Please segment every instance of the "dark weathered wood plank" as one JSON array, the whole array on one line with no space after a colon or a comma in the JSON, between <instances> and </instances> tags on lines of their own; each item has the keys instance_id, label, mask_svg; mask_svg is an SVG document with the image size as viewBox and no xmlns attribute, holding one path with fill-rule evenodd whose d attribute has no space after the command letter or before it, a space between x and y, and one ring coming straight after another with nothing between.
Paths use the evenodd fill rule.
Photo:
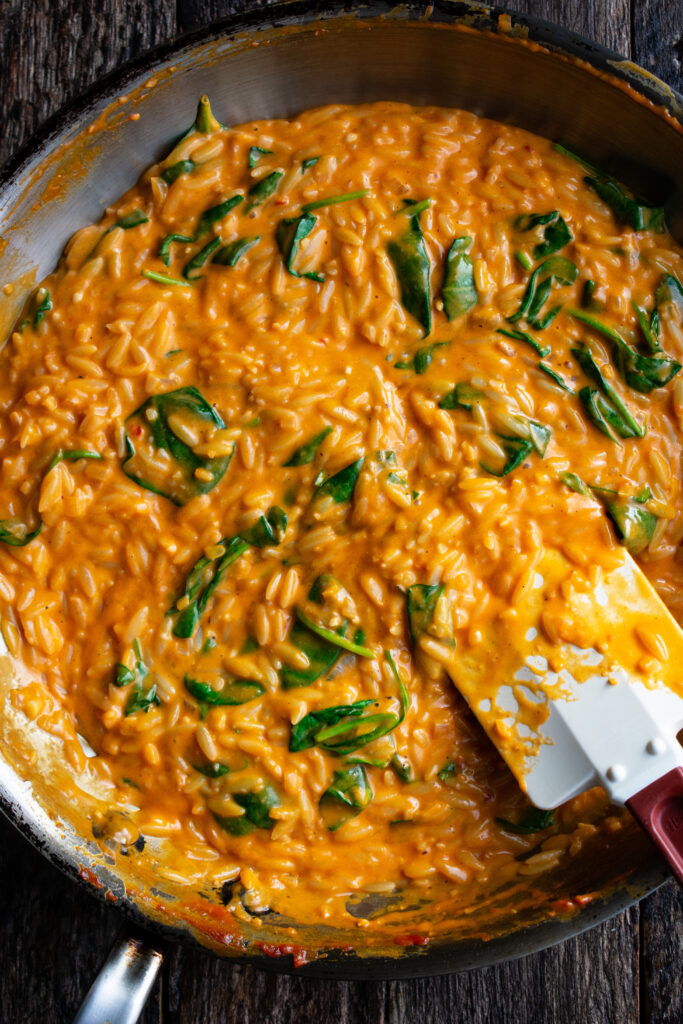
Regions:
<instances>
[{"instance_id":1,"label":"dark weathered wood plank","mask_svg":"<svg viewBox=\"0 0 683 1024\"><path fill-rule=\"evenodd\" d=\"M643 1007L642 1016L643 1024L678 1024L683 1016L683 972L680 967L683 962L683 889L672 880L641 904L642 956L641 994Z\"/></svg>"},{"instance_id":2,"label":"dark weathered wood plank","mask_svg":"<svg viewBox=\"0 0 683 1024\"><path fill-rule=\"evenodd\" d=\"M49 864L1 818L0 831L0 1016L1 1024L37 1024L48 1019L66 1023L73 1017L121 926L121 916L112 908L97 902ZM142 1019L142 1024L160 1024L160 994L156 992Z\"/></svg>"},{"instance_id":3,"label":"dark weathered wood plank","mask_svg":"<svg viewBox=\"0 0 683 1024\"><path fill-rule=\"evenodd\" d=\"M659 0L633 0L633 20L632 27L634 60L653 71L670 85L679 90L683 88L683 6L679 0L674 0L670 3L663 3Z\"/></svg>"},{"instance_id":4,"label":"dark weathered wood plank","mask_svg":"<svg viewBox=\"0 0 683 1024\"><path fill-rule=\"evenodd\" d=\"M180 31L189 31L225 17L251 9L256 9L269 6L278 0L177 0L177 9L178 27Z\"/></svg>"},{"instance_id":5,"label":"dark weathered wood plank","mask_svg":"<svg viewBox=\"0 0 683 1024\"><path fill-rule=\"evenodd\" d=\"M630 0L573 0L511 0L507 3L502 2L500 6L559 24L598 41L627 56L630 52L630 37L631 19ZM178 0L177 7L179 29L186 30L196 28L209 22L246 9L267 6L275 0ZM656 5L661 5L662 0L649 0Z\"/></svg>"},{"instance_id":6,"label":"dark weathered wood plank","mask_svg":"<svg viewBox=\"0 0 683 1024\"><path fill-rule=\"evenodd\" d=\"M95 3L78 0L0 0L0 98L3 116L3 131L0 135L0 164L26 140L39 124L101 76L132 56L171 37L175 30L175 6L172 0L99 0Z\"/></svg>"},{"instance_id":7,"label":"dark weathered wood plank","mask_svg":"<svg viewBox=\"0 0 683 1024\"><path fill-rule=\"evenodd\" d=\"M195 950L173 956L166 1024L303 1024L397 1024L426 1021L441 1024L456 1020L461 1024L579 1024L639 1024L637 910L633 910L589 934L513 963L465 974L412 981L376 983L349 983L276 976L218 962Z\"/></svg>"},{"instance_id":8,"label":"dark weathered wood plank","mask_svg":"<svg viewBox=\"0 0 683 1024\"><path fill-rule=\"evenodd\" d=\"M510 0L500 4L505 8L555 23L598 42L625 56L630 56L631 15L630 0L539 0ZM660 6L663 0L654 0Z\"/></svg>"}]
</instances>

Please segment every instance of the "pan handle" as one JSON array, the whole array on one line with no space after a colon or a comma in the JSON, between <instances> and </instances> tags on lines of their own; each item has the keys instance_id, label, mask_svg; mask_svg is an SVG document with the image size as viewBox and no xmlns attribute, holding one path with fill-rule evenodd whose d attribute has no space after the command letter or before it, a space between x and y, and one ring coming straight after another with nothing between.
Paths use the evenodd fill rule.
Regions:
<instances>
[{"instance_id":1,"label":"pan handle","mask_svg":"<svg viewBox=\"0 0 683 1024\"><path fill-rule=\"evenodd\" d=\"M150 936L124 935L117 939L75 1018L73 1024L136 1024L148 997L168 948L166 944Z\"/></svg>"},{"instance_id":2,"label":"pan handle","mask_svg":"<svg viewBox=\"0 0 683 1024\"><path fill-rule=\"evenodd\" d=\"M660 778L631 797L625 804L663 854L676 878L683 886L683 767L679 766L671 770Z\"/></svg>"}]
</instances>

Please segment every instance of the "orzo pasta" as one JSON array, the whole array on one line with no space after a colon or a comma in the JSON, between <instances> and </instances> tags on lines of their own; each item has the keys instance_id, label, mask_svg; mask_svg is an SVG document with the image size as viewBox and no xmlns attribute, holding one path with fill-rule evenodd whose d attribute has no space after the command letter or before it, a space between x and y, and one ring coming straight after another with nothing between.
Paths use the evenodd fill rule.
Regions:
<instances>
[{"instance_id":1,"label":"orzo pasta","mask_svg":"<svg viewBox=\"0 0 683 1024\"><path fill-rule=\"evenodd\" d=\"M471 896L518 876L528 880L572 856L595 829L620 827L597 789L545 817L534 813L447 678L447 665L523 599L545 547L557 545L593 574L616 543L626 542L673 613L683 618L679 473L683 416L683 255L665 229L662 212L631 195L619 182L540 137L463 112L386 103L312 110L296 118L222 128L203 100L194 127L96 224L75 233L58 268L37 290L4 350L0 414L0 605L5 645L26 666L23 682L10 696L25 716L62 739L70 764L109 786L111 812L92 826L124 849L169 837L177 876L218 886L235 881L228 904L237 915L283 907L292 893L320 921L346 920L349 894L427 884L438 875ZM662 657L656 638L645 636L642 656Z\"/></svg>"}]
</instances>

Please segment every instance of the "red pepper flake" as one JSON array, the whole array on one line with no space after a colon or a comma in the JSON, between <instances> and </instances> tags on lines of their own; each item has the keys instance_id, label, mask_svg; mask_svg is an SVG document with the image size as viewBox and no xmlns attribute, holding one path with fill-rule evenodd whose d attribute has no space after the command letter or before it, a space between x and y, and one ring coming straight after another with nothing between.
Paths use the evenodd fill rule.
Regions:
<instances>
[{"instance_id":1,"label":"red pepper flake","mask_svg":"<svg viewBox=\"0 0 683 1024\"><path fill-rule=\"evenodd\" d=\"M309 960L308 952L305 948L298 946L286 944L277 945L261 942L256 943L263 953L272 958L276 958L288 955L292 955L295 967L300 967L306 964Z\"/></svg>"},{"instance_id":2,"label":"red pepper flake","mask_svg":"<svg viewBox=\"0 0 683 1024\"><path fill-rule=\"evenodd\" d=\"M561 913L566 913L574 911L577 909L577 905L574 900L567 898L561 898L554 901L549 905L552 912Z\"/></svg>"},{"instance_id":3,"label":"red pepper flake","mask_svg":"<svg viewBox=\"0 0 683 1024\"><path fill-rule=\"evenodd\" d=\"M118 897L111 890L107 890L105 894L105 898L110 902L115 903L118 901Z\"/></svg>"},{"instance_id":4,"label":"red pepper flake","mask_svg":"<svg viewBox=\"0 0 683 1024\"><path fill-rule=\"evenodd\" d=\"M287 205L288 201L288 200L283 198L279 198L274 200L274 205L280 206Z\"/></svg>"},{"instance_id":5,"label":"red pepper flake","mask_svg":"<svg viewBox=\"0 0 683 1024\"><path fill-rule=\"evenodd\" d=\"M428 944L430 940L429 936L417 933L398 936L394 939L394 944L401 946L424 946Z\"/></svg>"},{"instance_id":6,"label":"red pepper flake","mask_svg":"<svg viewBox=\"0 0 683 1024\"><path fill-rule=\"evenodd\" d=\"M103 885L96 873L87 867L79 866L79 877L84 881L92 885L98 889L102 889Z\"/></svg>"}]
</instances>

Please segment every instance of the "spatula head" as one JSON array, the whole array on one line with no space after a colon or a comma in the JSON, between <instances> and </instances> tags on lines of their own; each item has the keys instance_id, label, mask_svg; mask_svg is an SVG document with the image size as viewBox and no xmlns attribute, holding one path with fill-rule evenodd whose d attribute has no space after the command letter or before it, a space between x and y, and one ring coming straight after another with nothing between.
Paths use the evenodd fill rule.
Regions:
<instances>
[{"instance_id":1,"label":"spatula head","mask_svg":"<svg viewBox=\"0 0 683 1024\"><path fill-rule=\"evenodd\" d=\"M547 549L513 612L489 623L482 640L475 645L460 644L448 669L451 677L533 803L542 808L554 808L593 785L602 784L616 802L624 803L630 796L683 761L683 750L675 737L683 723L683 633L637 565L623 548L612 552L605 568L596 571L574 563L560 549Z\"/></svg>"}]
</instances>

